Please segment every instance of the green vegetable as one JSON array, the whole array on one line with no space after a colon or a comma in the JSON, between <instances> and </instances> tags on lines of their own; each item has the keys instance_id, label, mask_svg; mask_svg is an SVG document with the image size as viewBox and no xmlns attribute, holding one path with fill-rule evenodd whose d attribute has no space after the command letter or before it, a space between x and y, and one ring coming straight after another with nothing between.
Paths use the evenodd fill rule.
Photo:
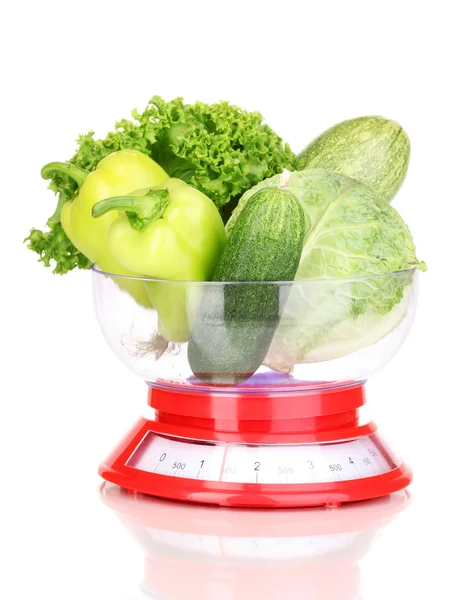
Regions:
<instances>
[{"instance_id":1,"label":"green vegetable","mask_svg":"<svg viewBox=\"0 0 465 600\"><path fill-rule=\"evenodd\" d=\"M362 117L342 122L326 131L308 145L298 157L298 170L319 169L344 175L351 177L372 188L385 202L390 202L401 187L407 172L410 154L410 144L408 136L398 123L379 116Z\"/></svg>"},{"instance_id":2,"label":"green vegetable","mask_svg":"<svg viewBox=\"0 0 465 600\"><path fill-rule=\"evenodd\" d=\"M294 363L310 363L327 361L344 356L374 344L397 328L406 317L412 292L413 273L409 271L398 275L404 285L402 299L386 314L381 314L370 308L356 317L352 315L350 302L342 303L342 297L346 292L350 298L354 292L353 281L341 281L337 284L326 284L320 281L316 283L319 288L309 286L302 282L300 290L306 300L306 304L299 305L303 309L300 313L287 310L280 322L278 335L276 335L271 345L264 364L278 371L290 372ZM318 343L312 345L306 354L302 357L302 344L306 341L295 334L305 327L311 328L314 339L319 339ZM295 299L299 284L291 292L291 301L295 308L298 304ZM313 301L311 314L307 306ZM319 327L323 328L323 332L318 333ZM331 324L338 320L338 323L331 327Z\"/></svg>"},{"instance_id":3,"label":"green vegetable","mask_svg":"<svg viewBox=\"0 0 465 600\"><path fill-rule=\"evenodd\" d=\"M274 177L262 182L244 194L227 225L227 232L232 236L243 211L260 190L274 188L287 190L299 201L306 218L305 240L296 280L308 279L323 280L316 285L296 282L290 294L272 345L272 354L265 363L284 371L290 371L296 363L307 361L310 355L316 356L317 349L332 339L336 326L343 330L342 324L348 321L351 326L364 313L386 315L403 299L405 289L411 281L411 272L404 277L395 277L389 274L399 271L426 268L424 263L418 261L410 231L396 210L380 198L368 187L345 176L318 170L308 170ZM351 280L338 282L337 278L350 278L376 274L381 276L368 280ZM365 327L370 328L370 321L366 320ZM333 348L331 357L339 353Z\"/></svg>"},{"instance_id":4,"label":"green vegetable","mask_svg":"<svg viewBox=\"0 0 465 600\"><path fill-rule=\"evenodd\" d=\"M158 186L136 191L127 196L119 196L102 200L93 206L92 214L99 222L110 215L114 217L108 228L107 243L114 260L125 269L139 273L144 276L167 280L208 280L212 275L226 242L224 226L217 209L208 197L179 179L168 179ZM146 282L147 290L159 317L158 331L168 342L184 342L190 337L184 286L177 284ZM119 217L117 211L124 211Z\"/></svg>"},{"instance_id":5,"label":"green vegetable","mask_svg":"<svg viewBox=\"0 0 465 600\"><path fill-rule=\"evenodd\" d=\"M185 104L181 97L167 103L155 95L141 114L133 110L134 122L126 119L117 123L114 131L109 133L104 140L96 140L92 131L78 138L78 149L69 162L78 168L93 171L104 157L117 150L134 149L150 156L172 177L182 179L209 197L226 218L243 192L263 179L281 171L285 167L294 168L297 160L291 150L269 126L264 124L260 113L245 111L224 101L209 105L199 102L191 105ZM50 231L33 230L27 239L30 249L38 253L42 262L47 266L55 263L54 272L63 274L76 267L88 268L91 262L81 254L63 230L60 220L62 206L74 197L77 187L76 182L64 172L54 172L50 188L59 194L58 208L47 223ZM125 193L144 185L128 187Z\"/></svg>"},{"instance_id":6,"label":"green vegetable","mask_svg":"<svg viewBox=\"0 0 465 600\"><path fill-rule=\"evenodd\" d=\"M399 301L389 312L382 314L369 307L363 312L359 314L354 313L352 300L358 292L356 281L342 279L335 281L316 280L312 282L307 280L296 282L290 293L288 303L285 308L277 331L263 364L275 370L288 373L298 364L329 361L363 349L379 341L400 325L406 316L409 308L409 300L412 293L413 271L406 271L395 276L382 276L376 279L379 286L383 282L388 286L395 284L400 290L403 286L403 294ZM365 280L366 286L372 285L373 280Z\"/></svg>"},{"instance_id":7,"label":"green vegetable","mask_svg":"<svg viewBox=\"0 0 465 600\"><path fill-rule=\"evenodd\" d=\"M192 332L188 347L188 359L192 370L196 376L211 383L220 384L238 383L247 379L258 369L265 357L279 321L285 300L285 289L274 283L255 284L251 282L289 281L293 279L298 267L303 245L305 225L304 213L298 202L291 193L277 189L262 189L252 196L238 219L216 269L212 280L219 282L250 282L206 286L202 307Z\"/></svg>"},{"instance_id":8,"label":"green vegetable","mask_svg":"<svg viewBox=\"0 0 465 600\"><path fill-rule=\"evenodd\" d=\"M90 173L68 163L51 163L42 168L42 176L47 179L58 173L72 178L79 187L78 192L74 198L62 205L60 216L63 230L76 248L90 261L97 264L103 271L126 276L137 276L137 271L126 268L116 261L110 251L107 242L107 233L110 226L117 217L116 213L109 214L98 221L92 218L92 209L99 200L109 196L129 193L135 188L157 185L168 177L162 168L145 154L132 150L123 150L109 155L99 162L95 170ZM130 293L143 306L150 306L150 302L143 284L139 282L118 278L118 285Z\"/></svg>"}]
</instances>

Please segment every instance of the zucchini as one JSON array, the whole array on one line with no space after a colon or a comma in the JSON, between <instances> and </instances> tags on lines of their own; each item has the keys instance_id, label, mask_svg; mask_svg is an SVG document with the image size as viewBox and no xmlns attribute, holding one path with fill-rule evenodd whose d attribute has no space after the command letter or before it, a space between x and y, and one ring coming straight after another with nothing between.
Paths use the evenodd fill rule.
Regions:
<instances>
[{"instance_id":1,"label":"zucchini","mask_svg":"<svg viewBox=\"0 0 465 600\"><path fill-rule=\"evenodd\" d=\"M390 202L399 190L406 176L410 154L410 144L408 136L399 124L391 120L378 116L362 117L342 122L327 130L307 146L298 156L298 170L319 169L329 172L333 172L353 178L373 189L384 201Z\"/></svg>"},{"instance_id":2,"label":"zucchini","mask_svg":"<svg viewBox=\"0 0 465 600\"><path fill-rule=\"evenodd\" d=\"M298 268L304 243L305 219L301 206L292 194L284 190L270 188L258 191L249 201L235 224L212 278L217 284L206 284L201 309L194 325L188 345L188 360L193 373L199 378L212 384L225 385L237 384L251 377L262 363L267 353L281 316L290 286L281 286L276 283L249 283L260 282L293 281Z\"/></svg>"}]
</instances>

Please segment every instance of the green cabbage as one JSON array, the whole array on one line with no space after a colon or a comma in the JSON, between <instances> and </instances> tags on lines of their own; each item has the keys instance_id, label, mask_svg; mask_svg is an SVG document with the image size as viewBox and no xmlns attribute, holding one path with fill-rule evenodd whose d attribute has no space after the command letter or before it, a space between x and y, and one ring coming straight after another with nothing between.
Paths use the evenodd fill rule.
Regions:
<instances>
[{"instance_id":1,"label":"green cabbage","mask_svg":"<svg viewBox=\"0 0 465 600\"><path fill-rule=\"evenodd\" d=\"M265 363L278 370L291 371L295 364L330 359L349 353L375 342L396 327L405 316L414 270L427 268L418 260L410 231L397 211L381 199L368 187L348 177L319 170L308 170L294 173L285 172L260 183L242 196L226 227L229 234L246 202L259 190L268 187L279 187L293 193L300 203L306 216L306 237L298 271ZM406 271L398 276L392 274Z\"/></svg>"}]
</instances>

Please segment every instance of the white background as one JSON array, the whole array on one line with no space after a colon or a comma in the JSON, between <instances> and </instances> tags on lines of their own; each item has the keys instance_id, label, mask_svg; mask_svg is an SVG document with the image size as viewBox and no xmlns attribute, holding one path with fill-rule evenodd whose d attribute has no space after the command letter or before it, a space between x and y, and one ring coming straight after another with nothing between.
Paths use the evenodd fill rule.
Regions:
<instances>
[{"instance_id":1,"label":"white background","mask_svg":"<svg viewBox=\"0 0 465 600\"><path fill-rule=\"evenodd\" d=\"M250 110L257 109L296 152L323 130L342 119L378 113L401 122L411 139L412 153L408 177L394 203L412 229L420 258L426 260L430 270L422 275L418 313L409 337L395 359L368 384L372 414L414 470L413 502L362 562L362 587L365 599L461 597L464 589L461 559L465 522L463 513L465 454L463 447L464 383L464 290L465 186L463 62L465 48L459 2L249 2L61 1L4 3L0 16L1 95L1 252L3 273L0 285L2 314L0 439L1 453L1 545L4 549L0 579L0 596L13 600L31 597L128 599L142 572L142 553L97 497L97 465L136 417L145 402L145 386L113 357L101 336L93 312L89 272L74 272L64 277L52 276L21 243L31 226L42 227L56 203L40 176L40 166L52 160L65 160L72 155L77 134L93 129L102 136L134 107L143 108L153 94L210 102L223 98Z\"/></svg>"}]
</instances>

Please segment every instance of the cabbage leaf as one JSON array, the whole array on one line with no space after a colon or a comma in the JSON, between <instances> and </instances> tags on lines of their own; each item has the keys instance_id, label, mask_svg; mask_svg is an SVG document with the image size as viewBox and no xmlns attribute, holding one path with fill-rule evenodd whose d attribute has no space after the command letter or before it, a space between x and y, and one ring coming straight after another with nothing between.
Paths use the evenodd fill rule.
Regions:
<instances>
[{"instance_id":1,"label":"cabbage leaf","mask_svg":"<svg viewBox=\"0 0 465 600\"><path fill-rule=\"evenodd\" d=\"M375 342L397 326L404 316L407 298L415 269L425 270L425 263L418 261L410 230L396 210L380 198L368 187L348 177L319 170L308 170L278 175L260 183L243 195L227 224L229 234L247 201L259 190L268 187L279 187L293 193L300 203L306 216L306 235L299 268L266 360L265 364L278 370L290 372L295 364L331 359Z\"/></svg>"}]
</instances>

